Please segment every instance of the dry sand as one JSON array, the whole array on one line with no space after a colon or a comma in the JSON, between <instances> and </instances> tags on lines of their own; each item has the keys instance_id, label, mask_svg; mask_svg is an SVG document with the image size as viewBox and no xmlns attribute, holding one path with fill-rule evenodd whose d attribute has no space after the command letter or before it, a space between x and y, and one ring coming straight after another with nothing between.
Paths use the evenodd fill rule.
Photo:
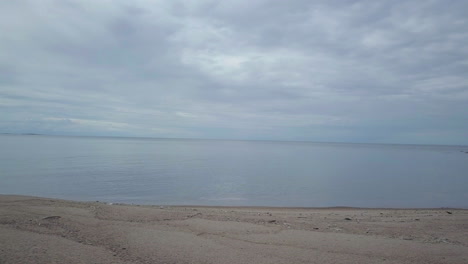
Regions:
<instances>
[{"instance_id":1,"label":"dry sand","mask_svg":"<svg viewBox=\"0 0 468 264\"><path fill-rule=\"evenodd\" d=\"M0 263L224 263L390 263L468 263L468 210L386 209L326 208L317 209L289 208L210 207L112 205L96 202L77 202L33 197L0 195Z\"/></svg>"}]
</instances>

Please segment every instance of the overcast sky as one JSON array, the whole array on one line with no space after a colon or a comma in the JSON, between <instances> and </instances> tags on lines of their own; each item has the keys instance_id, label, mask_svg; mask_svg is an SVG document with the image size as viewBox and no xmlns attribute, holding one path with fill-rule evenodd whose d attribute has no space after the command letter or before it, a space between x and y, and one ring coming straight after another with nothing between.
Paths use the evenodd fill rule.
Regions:
<instances>
[{"instance_id":1,"label":"overcast sky","mask_svg":"<svg viewBox=\"0 0 468 264\"><path fill-rule=\"evenodd\" d=\"M468 1L312 1L306 0L282 1L228 1L76 0L0 1L0 132L78 135L244 139L443 144L468 144Z\"/></svg>"}]
</instances>

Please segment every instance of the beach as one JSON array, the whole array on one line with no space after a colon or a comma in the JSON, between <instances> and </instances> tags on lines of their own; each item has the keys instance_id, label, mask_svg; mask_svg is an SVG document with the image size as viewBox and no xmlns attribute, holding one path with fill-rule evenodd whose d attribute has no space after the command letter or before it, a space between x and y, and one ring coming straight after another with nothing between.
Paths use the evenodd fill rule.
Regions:
<instances>
[{"instance_id":1,"label":"beach","mask_svg":"<svg viewBox=\"0 0 468 264\"><path fill-rule=\"evenodd\" d=\"M159 206L112 204L100 202L81 202L24 196L0 195L0 263L300 263L468 263L468 210L458 209L376 209L335 207L330 208L221 207L179 206Z\"/></svg>"}]
</instances>

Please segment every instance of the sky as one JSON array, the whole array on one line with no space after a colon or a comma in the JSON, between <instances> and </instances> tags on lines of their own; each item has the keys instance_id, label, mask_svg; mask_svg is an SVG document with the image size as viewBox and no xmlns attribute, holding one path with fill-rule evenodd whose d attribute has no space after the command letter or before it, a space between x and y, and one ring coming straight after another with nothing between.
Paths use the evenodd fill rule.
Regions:
<instances>
[{"instance_id":1,"label":"sky","mask_svg":"<svg viewBox=\"0 0 468 264\"><path fill-rule=\"evenodd\" d=\"M285 1L239 0L233 1L191 0L120 0L16 0L0 2L0 133L33 133L63 135L268 140L422 144L468 144L468 1L443 0L439 1L320 1L298 0Z\"/></svg>"}]
</instances>

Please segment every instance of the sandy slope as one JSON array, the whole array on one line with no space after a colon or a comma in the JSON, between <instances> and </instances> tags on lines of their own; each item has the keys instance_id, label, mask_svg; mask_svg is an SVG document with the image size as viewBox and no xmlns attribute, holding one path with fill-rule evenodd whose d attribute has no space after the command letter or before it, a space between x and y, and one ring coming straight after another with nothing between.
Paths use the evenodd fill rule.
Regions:
<instances>
[{"instance_id":1,"label":"sandy slope","mask_svg":"<svg viewBox=\"0 0 468 264\"><path fill-rule=\"evenodd\" d=\"M0 195L0 263L298 263L468 263L468 210L406 210L334 208L324 209L205 207L172 207L111 205L95 202L85 203L32 197Z\"/></svg>"}]
</instances>

